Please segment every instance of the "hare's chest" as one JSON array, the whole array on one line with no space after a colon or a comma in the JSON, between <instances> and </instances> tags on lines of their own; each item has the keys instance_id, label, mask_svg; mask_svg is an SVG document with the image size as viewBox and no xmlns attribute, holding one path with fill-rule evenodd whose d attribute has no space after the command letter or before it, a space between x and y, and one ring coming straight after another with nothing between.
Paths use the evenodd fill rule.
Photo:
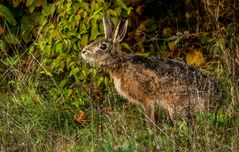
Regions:
<instances>
[{"instance_id":1,"label":"hare's chest","mask_svg":"<svg viewBox=\"0 0 239 152\"><path fill-rule=\"evenodd\" d=\"M127 99L131 102L135 103L139 103L135 98L135 97L130 94L129 90L128 90L123 86L125 85L122 85L121 79L119 79L115 78L114 81L115 88L120 95Z\"/></svg>"},{"instance_id":2,"label":"hare's chest","mask_svg":"<svg viewBox=\"0 0 239 152\"><path fill-rule=\"evenodd\" d=\"M114 79L115 90L116 89L119 93L121 90L121 83L120 79Z\"/></svg>"},{"instance_id":3,"label":"hare's chest","mask_svg":"<svg viewBox=\"0 0 239 152\"><path fill-rule=\"evenodd\" d=\"M122 95L122 96L127 98L127 92L123 90L125 89L122 89L122 84L120 79L115 78L114 81L115 88L120 95Z\"/></svg>"}]
</instances>

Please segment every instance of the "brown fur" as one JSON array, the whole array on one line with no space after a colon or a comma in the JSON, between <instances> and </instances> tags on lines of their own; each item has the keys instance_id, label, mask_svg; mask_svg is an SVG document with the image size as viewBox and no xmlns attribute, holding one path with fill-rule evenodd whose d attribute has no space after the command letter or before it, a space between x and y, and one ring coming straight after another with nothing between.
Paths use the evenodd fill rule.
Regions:
<instances>
[{"instance_id":1,"label":"brown fur","mask_svg":"<svg viewBox=\"0 0 239 152\"><path fill-rule=\"evenodd\" d=\"M83 48L82 55L85 60L97 64L105 69L110 75L114 81L115 87L119 94L126 98L131 102L141 105L144 109L147 117L151 119L146 119L148 125L152 126L155 122L154 113L154 105L156 104L168 111L172 120L178 119L178 118L187 120L189 116L197 111L201 111L209 106L211 101L217 98L218 90L217 84L207 76L207 75L191 66L177 61L160 58L136 56L136 55L127 54L121 51L119 43L123 38L126 32L127 21L123 24L119 23L116 30L118 30L113 34L107 27L111 28L110 22L107 16L105 16L104 21L105 32L106 34L106 39L96 41ZM105 50L102 48L104 44L107 46ZM112 34L115 36L111 38Z\"/></svg>"}]
</instances>

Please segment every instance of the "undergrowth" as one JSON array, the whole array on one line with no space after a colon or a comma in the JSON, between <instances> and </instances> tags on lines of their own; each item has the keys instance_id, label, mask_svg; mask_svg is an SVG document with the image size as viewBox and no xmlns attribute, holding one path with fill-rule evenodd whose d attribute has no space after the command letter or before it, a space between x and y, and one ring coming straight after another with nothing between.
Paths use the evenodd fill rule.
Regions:
<instances>
[{"instance_id":1,"label":"undergrowth","mask_svg":"<svg viewBox=\"0 0 239 152\"><path fill-rule=\"evenodd\" d=\"M6 91L11 88L6 89L1 93L0 106L0 115L1 119L0 124L0 147L2 151L87 151L126 152L137 151L141 152L146 151L237 151L239 142L238 133L239 119L237 99L235 99L238 94L232 89L237 89L235 85L230 86L230 79L224 85L224 103L217 112L212 111L202 114L197 114L195 125L188 125L182 122L179 126L175 126L170 122L166 113L158 109L157 127L155 131L146 129L144 121L144 112L138 107L130 104L121 99L112 89L111 95L106 95L102 100L90 98L91 99L84 109L86 117L84 123L77 122L74 117L77 112L75 108L59 100L48 99L34 90L36 87L31 85L35 83L29 78L27 82L23 85L20 83L19 89L12 92ZM235 103L231 102L234 97Z\"/></svg>"}]
</instances>

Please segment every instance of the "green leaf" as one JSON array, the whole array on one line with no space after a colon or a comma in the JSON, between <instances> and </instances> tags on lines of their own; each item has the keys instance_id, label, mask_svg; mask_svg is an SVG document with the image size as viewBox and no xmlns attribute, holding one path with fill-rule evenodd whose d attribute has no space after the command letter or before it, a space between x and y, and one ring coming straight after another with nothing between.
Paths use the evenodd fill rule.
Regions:
<instances>
[{"instance_id":1,"label":"green leaf","mask_svg":"<svg viewBox=\"0 0 239 152\"><path fill-rule=\"evenodd\" d=\"M105 80L105 77L101 76L101 78L100 76L97 82L97 86L102 86L100 85L104 84Z\"/></svg>"},{"instance_id":2,"label":"green leaf","mask_svg":"<svg viewBox=\"0 0 239 152\"><path fill-rule=\"evenodd\" d=\"M67 63L67 69L74 68L76 64L76 62L75 61L71 61L71 59L69 63Z\"/></svg>"},{"instance_id":3,"label":"green leaf","mask_svg":"<svg viewBox=\"0 0 239 152\"><path fill-rule=\"evenodd\" d=\"M29 53L32 54L35 50L35 45L31 45L28 50L29 50Z\"/></svg>"},{"instance_id":4,"label":"green leaf","mask_svg":"<svg viewBox=\"0 0 239 152\"><path fill-rule=\"evenodd\" d=\"M91 32L90 40L95 40L96 39L99 34L100 36L100 33L98 31L98 25L97 21L99 17L99 15L96 15L92 18L91 23L91 27L92 25Z\"/></svg>"},{"instance_id":5,"label":"green leaf","mask_svg":"<svg viewBox=\"0 0 239 152\"><path fill-rule=\"evenodd\" d=\"M80 27L81 31L80 31L79 35L84 34L88 32L87 28L85 24L82 24Z\"/></svg>"},{"instance_id":6,"label":"green leaf","mask_svg":"<svg viewBox=\"0 0 239 152\"><path fill-rule=\"evenodd\" d=\"M45 74L51 77L53 76L51 72L47 71L42 71L39 73L44 74Z\"/></svg>"},{"instance_id":7,"label":"green leaf","mask_svg":"<svg viewBox=\"0 0 239 152\"><path fill-rule=\"evenodd\" d=\"M4 5L0 4L0 16L4 17L8 23L9 22L11 25L15 26L17 23L13 15L10 10L6 7Z\"/></svg>"},{"instance_id":8,"label":"green leaf","mask_svg":"<svg viewBox=\"0 0 239 152\"><path fill-rule=\"evenodd\" d=\"M121 7L126 10L128 10L128 7L124 4L126 3L121 3Z\"/></svg>"},{"instance_id":9,"label":"green leaf","mask_svg":"<svg viewBox=\"0 0 239 152\"><path fill-rule=\"evenodd\" d=\"M131 51L132 51L130 47L127 43L122 43L121 45L122 47L127 49Z\"/></svg>"},{"instance_id":10,"label":"green leaf","mask_svg":"<svg viewBox=\"0 0 239 152\"><path fill-rule=\"evenodd\" d=\"M78 11L80 7L80 3L73 3L72 7L74 12L74 13Z\"/></svg>"},{"instance_id":11,"label":"green leaf","mask_svg":"<svg viewBox=\"0 0 239 152\"><path fill-rule=\"evenodd\" d=\"M75 69L72 69L69 75L69 77L73 75L77 75L75 74L77 73L81 70L77 67L73 68Z\"/></svg>"},{"instance_id":12,"label":"green leaf","mask_svg":"<svg viewBox=\"0 0 239 152\"><path fill-rule=\"evenodd\" d=\"M71 104L77 108L78 108L82 105L84 105L84 102L81 98L77 100L71 103Z\"/></svg>"},{"instance_id":13,"label":"green leaf","mask_svg":"<svg viewBox=\"0 0 239 152\"><path fill-rule=\"evenodd\" d=\"M114 11L118 17L119 16L121 15L121 8L120 7L116 7L114 10Z\"/></svg>"},{"instance_id":14,"label":"green leaf","mask_svg":"<svg viewBox=\"0 0 239 152\"><path fill-rule=\"evenodd\" d=\"M44 16L39 13L34 13L33 16L34 14L33 18L34 16L33 21L34 19L34 24L41 25L43 25L44 21L46 20Z\"/></svg>"},{"instance_id":15,"label":"green leaf","mask_svg":"<svg viewBox=\"0 0 239 152\"><path fill-rule=\"evenodd\" d=\"M131 13L133 9L134 8L130 7L127 9L127 15L131 14Z\"/></svg>"},{"instance_id":16,"label":"green leaf","mask_svg":"<svg viewBox=\"0 0 239 152\"><path fill-rule=\"evenodd\" d=\"M63 50L64 45L60 42L58 43L56 43L54 47L57 54L58 53L62 51L60 50Z\"/></svg>"},{"instance_id":17,"label":"green leaf","mask_svg":"<svg viewBox=\"0 0 239 152\"><path fill-rule=\"evenodd\" d=\"M114 10L110 9L108 11L107 9L107 14L110 16L117 16L116 12Z\"/></svg>"},{"instance_id":18,"label":"green leaf","mask_svg":"<svg viewBox=\"0 0 239 152\"><path fill-rule=\"evenodd\" d=\"M35 11L35 6L34 5L30 5L28 8L29 12L32 13L33 13L34 9Z\"/></svg>"},{"instance_id":19,"label":"green leaf","mask_svg":"<svg viewBox=\"0 0 239 152\"><path fill-rule=\"evenodd\" d=\"M78 42L80 42L80 46L83 47L87 45L88 41L88 34L84 34L82 37L82 39Z\"/></svg>"},{"instance_id":20,"label":"green leaf","mask_svg":"<svg viewBox=\"0 0 239 152\"><path fill-rule=\"evenodd\" d=\"M60 83L59 85L62 89L64 87L67 82L67 79L63 79Z\"/></svg>"},{"instance_id":21,"label":"green leaf","mask_svg":"<svg viewBox=\"0 0 239 152\"><path fill-rule=\"evenodd\" d=\"M34 0L27 0L26 5L26 7L28 7L33 4Z\"/></svg>"},{"instance_id":22,"label":"green leaf","mask_svg":"<svg viewBox=\"0 0 239 152\"><path fill-rule=\"evenodd\" d=\"M49 5L44 6L42 10L42 15L45 16L49 16L49 15L53 16L53 14L54 14L56 10L56 6L52 4L47 4Z\"/></svg>"},{"instance_id":23,"label":"green leaf","mask_svg":"<svg viewBox=\"0 0 239 152\"><path fill-rule=\"evenodd\" d=\"M86 78L88 76L88 72L87 74L88 70L89 69L83 68L82 68L81 72L83 77Z\"/></svg>"}]
</instances>

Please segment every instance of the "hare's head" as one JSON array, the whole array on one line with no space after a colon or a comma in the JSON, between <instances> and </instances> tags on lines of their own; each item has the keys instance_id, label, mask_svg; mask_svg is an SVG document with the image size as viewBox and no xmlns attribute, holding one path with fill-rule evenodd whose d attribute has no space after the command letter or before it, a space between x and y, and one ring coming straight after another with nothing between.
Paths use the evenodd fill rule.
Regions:
<instances>
[{"instance_id":1,"label":"hare's head","mask_svg":"<svg viewBox=\"0 0 239 152\"><path fill-rule=\"evenodd\" d=\"M97 40L93 42L87 46L82 50L82 55L83 59L89 62L94 63L101 65L108 65L116 62L116 58L117 54L121 51L120 48L119 42L121 42L126 34L128 21L127 20L123 22L119 22L116 28L115 32L112 32L112 26L108 16L106 14L103 19L105 38L106 39L98 40Z\"/></svg>"}]
</instances>

